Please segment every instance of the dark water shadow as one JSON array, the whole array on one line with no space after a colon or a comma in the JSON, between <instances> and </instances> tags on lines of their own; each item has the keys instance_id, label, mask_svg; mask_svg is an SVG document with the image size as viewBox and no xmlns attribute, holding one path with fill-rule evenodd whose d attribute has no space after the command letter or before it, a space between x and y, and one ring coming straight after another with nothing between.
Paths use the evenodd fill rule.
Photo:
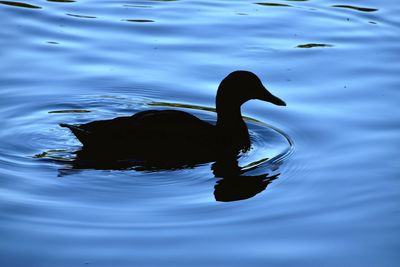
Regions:
<instances>
[{"instance_id":1,"label":"dark water shadow","mask_svg":"<svg viewBox=\"0 0 400 267\"><path fill-rule=\"evenodd\" d=\"M325 48L332 47L334 46L330 44L314 43L309 43L307 44L301 44L296 46L296 48Z\"/></svg>"},{"instance_id":2,"label":"dark water shadow","mask_svg":"<svg viewBox=\"0 0 400 267\"><path fill-rule=\"evenodd\" d=\"M75 17L80 18L94 19L98 17L95 16L83 15L74 14L70 13L66 13L67 16Z\"/></svg>"},{"instance_id":3,"label":"dark water shadow","mask_svg":"<svg viewBox=\"0 0 400 267\"><path fill-rule=\"evenodd\" d=\"M79 109L70 109L66 110L56 110L48 111L49 114L59 114L76 113L88 113L92 112L91 110Z\"/></svg>"},{"instance_id":4,"label":"dark water shadow","mask_svg":"<svg viewBox=\"0 0 400 267\"><path fill-rule=\"evenodd\" d=\"M268 173L256 174L251 173L256 170L261 171L265 165L258 165L248 169L244 169L238 166L237 160L230 160L228 161L217 161L212 166L213 173L216 178L220 178L216 183L214 187L214 196L216 201L223 202L229 202L243 200L251 198L264 191L271 182L279 177L280 173L272 175ZM276 163L274 173L279 165Z\"/></svg>"},{"instance_id":5,"label":"dark water shadow","mask_svg":"<svg viewBox=\"0 0 400 267\"><path fill-rule=\"evenodd\" d=\"M355 6L347 5L334 5L331 7L340 8L350 9L363 12L375 12L379 10L375 8L368 8Z\"/></svg>"},{"instance_id":6,"label":"dark water shadow","mask_svg":"<svg viewBox=\"0 0 400 267\"><path fill-rule=\"evenodd\" d=\"M279 177L279 169L280 163L274 161L273 168L268 168L269 161L266 159L251 163L244 167L238 166L238 157L219 159L211 164L211 170L214 176L217 180L215 184L213 193L216 201L223 202L227 202L243 200L251 198L264 191L271 182ZM58 170L58 177L64 177L78 173L87 170L120 170L146 172L175 171L185 169L194 169L203 164L167 160L161 161L153 161L134 159L115 160L103 158L93 158L93 154L87 154L88 152L84 150L80 150L71 153L64 150L50 150L34 156L37 158L64 166ZM64 156L69 153L69 158Z\"/></svg>"},{"instance_id":7,"label":"dark water shadow","mask_svg":"<svg viewBox=\"0 0 400 267\"><path fill-rule=\"evenodd\" d=\"M47 0L47 2L51 2L64 3L73 3L77 1L74 0Z\"/></svg>"},{"instance_id":8,"label":"dark water shadow","mask_svg":"<svg viewBox=\"0 0 400 267\"><path fill-rule=\"evenodd\" d=\"M155 22L154 20L144 19L123 19L122 21L128 22L139 23L148 23Z\"/></svg>"},{"instance_id":9,"label":"dark water shadow","mask_svg":"<svg viewBox=\"0 0 400 267\"><path fill-rule=\"evenodd\" d=\"M21 2L7 1L0 1L0 4L11 6L25 8L37 9L41 9L42 7L29 4Z\"/></svg>"},{"instance_id":10,"label":"dark water shadow","mask_svg":"<svg viewBox=\"0 0 400 267\"><path fill-rule=\"evenodd\" d=\"M128 4L124 4L123 7L138 8L153 8L152 6L144 5L136 5Z\"/></svg>"},{"instance_id":11,"label":"dark water shadow","mask_svg":"<svg viewBox=\"0 0 400 267\"><path fill-rule=\"evenodd\" d=\"M268 173L267 174L255 176L248 176L244 175L238 176L228 176L221 179L217 181L214 187L214 196L216 201L223 202L229 202L243 200L251 198L260 193L264 191L267 187L273 180L277 179L280 174L271 175L270 177Z\"/></svg>"},{"instance_id":12,"label":"dark water shadow","mask_svg":"<svg viewBox=\"0 0 400 267\"><path fill-rule=\"evenodd\" d=\"M273 3L263 3L259 2L261 3L255 3L253 4L264 6L279 7L290 7L292 6L287 4Z\"/></svg>"}]
</instances>

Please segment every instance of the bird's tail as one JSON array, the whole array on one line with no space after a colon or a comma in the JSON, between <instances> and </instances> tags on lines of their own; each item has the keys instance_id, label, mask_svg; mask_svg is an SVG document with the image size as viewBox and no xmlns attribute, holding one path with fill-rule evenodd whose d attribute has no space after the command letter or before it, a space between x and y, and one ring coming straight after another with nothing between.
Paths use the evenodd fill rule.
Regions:
<instances>
[{"instance_id":1,"label":"bird's tail","mask_svg":"<svg viewBox=\"0 0 400 267\"><path fill-rule=\"evenodd\" d=\"M85 145L90 137L91 133L91 132L86 130L79 127L79 125L73 125L62 123L60 123L59 126L67 128L71 130L71 131L83 145Z\"/></svg>"}]
</instances>

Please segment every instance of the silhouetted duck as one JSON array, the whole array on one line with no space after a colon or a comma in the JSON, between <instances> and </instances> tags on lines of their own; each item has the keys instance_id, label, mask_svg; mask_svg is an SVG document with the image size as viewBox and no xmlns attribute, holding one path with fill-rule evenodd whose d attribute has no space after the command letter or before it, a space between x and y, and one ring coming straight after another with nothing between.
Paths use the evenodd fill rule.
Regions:
<instances>
[{"instance_id":1,"label":"silhouetted duck","mask_svg":"<svg viewBox=\"0 0 400 267\"><path fill-rule=\"evenodd\" d=\"M88 158L137 159L142 160L153 161L157 163L170 162L189 165L213 161L222 157L236 156L240 151L248 150L251 144L247 127L241 115L241 105L250 99L257 99L273 103L285 107L285 102L270 93L255 74L247 71L234 71L224 78L218 88L216 99L217 122L215 126L186 112L175 110L151 110L140 112L128 117L119 117L109 120L96 121L85 124L76 125L60 124L60 126L69 128L83 145L83 154Z\"/></svg>"}]
</instances>

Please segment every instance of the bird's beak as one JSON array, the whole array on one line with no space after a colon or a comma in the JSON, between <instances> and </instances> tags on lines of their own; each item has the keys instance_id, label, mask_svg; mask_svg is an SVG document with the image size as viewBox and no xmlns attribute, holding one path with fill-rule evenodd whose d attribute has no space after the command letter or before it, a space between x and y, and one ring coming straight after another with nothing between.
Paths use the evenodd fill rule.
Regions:
<instances>
[{"instance_id":1,"label":"bird's beak","mask_svg":"<svg viewBox=\"0 0 400 267\"><path fill-rule=\"evenodd\" d=\"M277 97L273 95L264 87L263 93L262 94L258 99L272 103L279 106L286 106L286 103L284 101Z\"/></svg>"},{"instance_id":2,"label":"bird's beak","mask_svg":"<svg viewBox=\"0 0 400 267\"><path fill-rule=\"evenodd\" d=\"M268 101L276 105L281 106L286 106L286 103L284 101L277 97L271 94L271 96Z\"/></svg>"}]
</instances>

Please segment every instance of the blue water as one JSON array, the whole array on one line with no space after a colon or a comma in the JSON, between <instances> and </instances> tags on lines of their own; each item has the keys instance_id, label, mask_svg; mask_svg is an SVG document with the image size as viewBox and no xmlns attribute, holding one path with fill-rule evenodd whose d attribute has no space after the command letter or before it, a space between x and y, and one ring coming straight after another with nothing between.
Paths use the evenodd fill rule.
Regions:
<instances>
[{"instance_id":1,"label":"blue water","mask_svg":"<svg viewBox=\"0 0 400 267\"><path fill-rule=\"evenodd\" d=\"M175 1L51 1L27 0L23 2L0 1L0 237L0 266L45 266L54 267L88 266L378 266L400 266L400 168L400 126L398 106L400 99L400 6L396 0L368 1L206 1L185 0ZM58 123L81 123L131 114L145 109L174 107L215 122L214 103L216 88L224 76L237 69L253 71L274 94L286 101L286 108L252 100L243 106L242 112L246 117L253 140L253 150L242 156L240 164L251 171L239 184L251 185L259 174L273 177L260 192L238 201L219 201L215 194L227 184L211 172L211 163L189 169L149 172L126 170L71 170L71 161L80 144L65 128L59 128Z\"/></svg>"}]
</instances>

